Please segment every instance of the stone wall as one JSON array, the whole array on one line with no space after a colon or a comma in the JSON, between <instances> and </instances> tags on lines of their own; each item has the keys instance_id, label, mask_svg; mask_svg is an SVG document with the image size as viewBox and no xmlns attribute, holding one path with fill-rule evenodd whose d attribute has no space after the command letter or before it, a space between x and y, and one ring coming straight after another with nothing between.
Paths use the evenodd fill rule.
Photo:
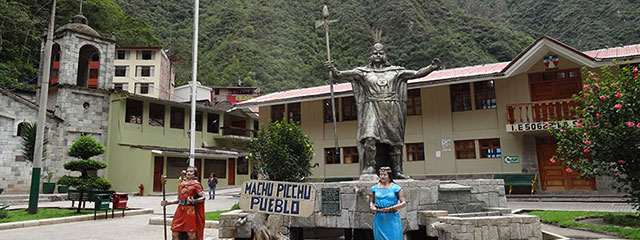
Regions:
<instances>
[{"instance_id":1,"label":"stone wall","mask_svg":"<svg viewBox=\"0 0 640 240\"><path fill-rule=\"evenodd\" d=\"M526 239L535 240L542 239L541 224L538 216L522 215L506 215L504 216L461 217L445 216L436 218L439 221L433 224L434 228L438 231L438 239L443 240L461 239L468 240Z\"/></svg>"}]
</instances>

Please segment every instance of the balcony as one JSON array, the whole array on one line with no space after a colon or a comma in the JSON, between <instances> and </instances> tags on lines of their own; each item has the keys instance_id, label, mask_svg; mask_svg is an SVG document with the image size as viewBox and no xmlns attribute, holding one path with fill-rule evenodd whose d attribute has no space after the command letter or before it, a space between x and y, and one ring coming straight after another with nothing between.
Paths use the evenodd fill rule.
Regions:
<instances>
[{"instance_id":1,"label":"balcony","mask_svg":"<svg viewBox=\"0 0 640 240\"><path fill-rule=\"evenodd\" d=\"M214 138L217 140L225 141L225 142L233 144L246 144L250 142L252 138L256 136L257 131L256 130L238 127L229 126L227 127L221 127L222 135Z\"/></svg>"},{"instance_id":2,"label":"balcony","mask_svg":"<svg viewBox=\"0 0 640 240\"><path fill-rule=\"evenodd\" d=\"M559 99L557 100L543 101L527 103L510 104L506 105L507 115L507 132L520 132L545 131L550 128L557 127L560 125L573 125L574 118L575 113L570 109L576 105L576 101L572 99ZM548 125L543 122L549 121L553 124Z\"/></svg>"}]
</instances>

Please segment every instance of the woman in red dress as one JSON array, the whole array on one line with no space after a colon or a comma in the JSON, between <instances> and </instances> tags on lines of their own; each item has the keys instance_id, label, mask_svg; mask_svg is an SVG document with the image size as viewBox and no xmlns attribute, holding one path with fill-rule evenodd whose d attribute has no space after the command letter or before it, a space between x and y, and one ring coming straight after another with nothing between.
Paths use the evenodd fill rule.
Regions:
<instances>
[{"instance_id":1,"label":"woman in red dress","mask_svg":"<svg viewBox=\"0 0 640 240\"><path fill-rule=\"evenodd\" d=\"M188 167L187 169L186 180L179 183L178 190L178 200L172 201L162 201L160 205L164 206L174 204L179 204L174 215L171 227L173 240L178 240L180 232L186 232L189 240L203 240L204 222L204 205L205 197L203 188L199 182L195 179L196 171L197 171L195 167Z\"/></svg>"}]
</instances>

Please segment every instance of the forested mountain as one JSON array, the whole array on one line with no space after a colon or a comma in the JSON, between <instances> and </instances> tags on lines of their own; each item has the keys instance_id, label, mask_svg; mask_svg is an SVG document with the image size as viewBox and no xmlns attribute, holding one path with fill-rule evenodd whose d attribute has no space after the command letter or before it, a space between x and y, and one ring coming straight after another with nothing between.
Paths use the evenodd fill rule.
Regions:
<instances>
[{"instance_id":1,"label":"forested mountain","mask_svg":"<svg viewBox=\"0 0 640 240\"><path fill-rule=\"evenodd\" d=\"M326 58L323 28L314 29L314 21L321 18L322 5L328 4L332 19L340 20L330 26L332 56L339 69L349 69L366 64L370 46L374 43L374 33L379 30L382 34L381 42L387 45L389 58L392 64L414 69L428 65L433 58L439 57L448 68L510 60L540 35L548 35L582 50L639 42L639 1L632 0L610 1L456 0L421 1L407 0L372 1L354 0L299 1L286 0L200 0L199 55L198 79L206 85L234 85L241 79L245 85L257 86L266 92L327 84L327 72L322 66ZM85 0L84 12L91 26L105 36L115 31L119 45L138 45L161 46L180 59L176 66L177 83L190 82L193 26L193 0ZM0 78L27 76L34 77L34 69L39 58L39 36L46 30L47 1L8 0L0 2L0 29L3 43L0 47ZM58 25L65 23L77 12L78 0L60 0ZM21 74L8 74L2 66L22 66Z\"/></svg>"},{"instance_id":2,"label":"forested mountain","mask_svg":"<svg viewBox=\"0 0 640 240\"><path fill-rule=\"evenodd\" d=\"M34 88L37 77L37 70L40 59L40 50L41 40L45 35L48 26L52 0L0 0L0 87L13 88L26 90ZM145 21L131 16L124 13L118 4L110 0L83 0L83 13L89 20L89 25L105 37L115 37L119 45L134 46L162 45L161 41L153 35L153 30L148 27ZM57 0L56 29L70 22L72 16L78 14L80 7L80 0Z\"/></svg>"},{"instance_id":3,"label":"forested mountain","mask_svg":"<svg viewBox=\"0 0 640 240\"><path fill-rule=\"evenodd\" d=\"M448 0L468 12L477 16L489 18L496 22L503 22L511 29L524 32L530 36L536 37L542 35L548 35L581 50L590 50L639 43L640 31L640 0L608 0L604 1L588 0L557 1L547 0L542 1L538 0Z\"/></svg>"}]
</instances>

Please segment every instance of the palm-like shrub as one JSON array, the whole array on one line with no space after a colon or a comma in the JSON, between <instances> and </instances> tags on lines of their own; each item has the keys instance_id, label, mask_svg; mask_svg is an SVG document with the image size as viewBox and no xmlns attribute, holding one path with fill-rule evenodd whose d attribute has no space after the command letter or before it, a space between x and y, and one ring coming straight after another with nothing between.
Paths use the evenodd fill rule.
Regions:
<instances>
[{"instance_id":1,"label":"palm-like shrub","mask_svg":"<svg viewBox=\"0 0 640 240\"><path fill-rule=\"evenodd\" d=\"M24 122L21 126L20 133L21 137L22 149L22 153L26 160L32 162L34 157L37 126L37 123ZM42 153L42 159L45 160L47 152L46 146L49 142L46 134L44 134Z\"/></svg>"}]
</instances>

